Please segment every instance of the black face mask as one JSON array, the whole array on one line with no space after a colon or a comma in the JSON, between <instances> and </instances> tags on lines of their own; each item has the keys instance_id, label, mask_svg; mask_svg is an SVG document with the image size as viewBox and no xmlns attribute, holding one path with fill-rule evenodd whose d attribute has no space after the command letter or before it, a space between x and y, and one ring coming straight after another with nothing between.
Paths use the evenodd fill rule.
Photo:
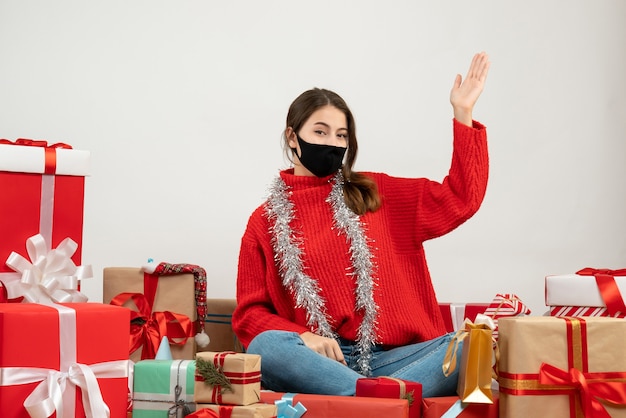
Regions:
<instances>
[{"instance_id":1,"label":"black face mask","mask_svg":"<svg viewBox=\"0 0 626 418\"><path fill-rule=\"evenodd\" d=\"M305 141L297 134L298 143L302 154L298 157L302 165L317 177L325 177L336 172L341 167L343 158L347 148L328 145L313 144ZM296 147L292 149L297 156Z\"/></svg>"}]
</instances>

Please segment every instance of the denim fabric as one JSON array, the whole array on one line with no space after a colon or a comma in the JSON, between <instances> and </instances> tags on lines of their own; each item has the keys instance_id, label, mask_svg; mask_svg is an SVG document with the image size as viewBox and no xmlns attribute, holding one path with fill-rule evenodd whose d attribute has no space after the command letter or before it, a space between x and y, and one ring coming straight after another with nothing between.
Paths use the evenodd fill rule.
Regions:
<instances>
[{"instance_id":1,"label":"denim fabric","mask_svg":"<svg viewBox=\"0 0 626 418\"><path fill-rule=\"evenodd\" d=\"M282 331L266 331L254 338L247 348L247 353L262 355L261 365L262 381L264 388L276 391L351 396L355 394L357 379L365 377L355 371L357 367L356 347L352 343L339 339L339 343L346 360L347 366L321 355L306 347L297 333ZM435 339L424 342L391 349L386 351L379 347L374 348L371 364L373 377L386 376L422 383L424 397L455 395L458 376L458 368L448 377L443 376L442 365L448 345L452 338L453 332ZM460 359L460 350L456 357Z\"/></svg>"}]
</instances>

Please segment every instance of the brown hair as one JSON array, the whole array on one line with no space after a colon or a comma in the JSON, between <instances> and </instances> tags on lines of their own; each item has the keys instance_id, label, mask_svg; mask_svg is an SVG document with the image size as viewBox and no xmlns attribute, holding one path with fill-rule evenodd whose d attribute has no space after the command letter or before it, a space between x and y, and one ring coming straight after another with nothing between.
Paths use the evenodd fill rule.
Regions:
<instances>
[{"instance_id":1,"label":"brown hair","mask_svg":"<svg viewBox=\"0 0 626 418\"><path fill-rule=\"evenodd\" d=\"M344 187L344 198L348 207L357 214L361 215L369 211L374 212L380 207L381 202L376 183L368 177L360 173L351 171L356 159L358 148L354 118L347 104L338 94L326 89L314 88L303 93L294 100L289 109L286 120L286 127L290 127L297 133L314 112L319 108L330 105L342 111L346 115L348 134L348 144L346 161L342 168L345 180ZM285 134L285 151L290 159L288 141Z\"/></svg>"}]
</instances>

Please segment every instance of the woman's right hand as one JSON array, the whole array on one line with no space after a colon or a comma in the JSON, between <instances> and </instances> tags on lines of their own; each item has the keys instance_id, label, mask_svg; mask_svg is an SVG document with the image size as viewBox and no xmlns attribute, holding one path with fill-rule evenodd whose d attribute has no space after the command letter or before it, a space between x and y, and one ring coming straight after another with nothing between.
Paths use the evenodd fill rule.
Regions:
<instances>
[{"instance_id":1,"label":"woman's right hand","mask_svg":"<svg viewBox=\"0 0 626 418\"><path fill-rule=\"evenodd\" d=\"M347 365L343 354L336 340L331 338L320 336L311 332L305 332L299 335L306 346L317 353L346 365Z\"/></svg>"}]
</instances>

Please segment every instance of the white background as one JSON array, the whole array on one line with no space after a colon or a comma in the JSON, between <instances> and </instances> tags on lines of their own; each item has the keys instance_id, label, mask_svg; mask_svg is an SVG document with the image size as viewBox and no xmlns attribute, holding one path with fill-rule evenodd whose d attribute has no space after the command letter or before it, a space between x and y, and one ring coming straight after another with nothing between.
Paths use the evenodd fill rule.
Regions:
<instances>
[{"instance_id":1,"label":"white background","mask_svg":"<svg viewBox=\"0 0 626 418\"><path fill-rule=\"evenodd\" d=\"M481 211L457 230L426 245L428 260L440 302L489 302L496 293L516 293L537 314L544 313L544 275L570 273L587 266L610 268L626 267L626 4L623 0L525 1L255 1L1 0L0 5L0 137L13 140L20 137L65 142L92 154L91 174L86 183L83 264L92 264L96 277L82 284L91 301L101 301L103 266L139 266L148 260L199 264L208 271L208 297L234 297L239 243L250 212L263 201L272 178L285 166L280 138L288 105L301 92L315 86L335 90L347 100L356 118L361 149L356 169L440 180L447 174L451 152L451 110L448 97L456 72L464 74L473 54L485 49L492 59L491 75L473 116L488 126L491 166L489 187Z\"/></svg>"}]
</instances>

